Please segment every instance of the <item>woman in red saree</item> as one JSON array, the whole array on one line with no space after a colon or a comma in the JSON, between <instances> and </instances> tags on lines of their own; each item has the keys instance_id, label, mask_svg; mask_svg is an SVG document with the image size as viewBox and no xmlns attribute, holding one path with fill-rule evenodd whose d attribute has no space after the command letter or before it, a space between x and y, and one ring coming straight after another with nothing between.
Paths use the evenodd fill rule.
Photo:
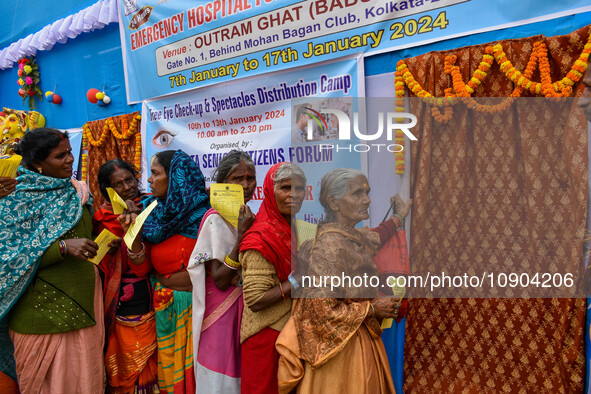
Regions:
<instances>
[{"instance_id":1,"label":"woman in red saree","mask_svg":"<svg viewBox=\"0 0 591 394\"><path fill-rule=\"evenodd\" d=\"M155 319L151 298L151 287L148 276L137 277L131 269L125 246L121 247L121 240L115 241L110 253L105 256L99 266L103 280L103 289L105 312L105 323L107 343L105 362L107 377L107 393L151 393L158 392L157 370L157 350ZM99 235L105 228L122 239L124 233L111 204L107 188L112 188L123 200L131 200L140 205L142 195L139 190L136 173L132 165L120 159L108 161L100 167L98 175L99 187L106 201L95 213L93 218L94 232Z\"/></svg>"},{"instance_id":2,"label":"woman in red saree","mask_svg":"<svg viewBox=\"0 0 591 394\"><path fill-rule=\"evenodd\" d=\"M292 218L300 209L305 196L306 177L300 168L290 163L279 163L271 167L265 178L263 187L264 198L254 223L245 235L240 247L240 260L243 272L243 290L245 306L243 313L241 328L242 356L242 374L241 389L243 394L258 393L272 394L278 392L277 371L278 354L275 348L275 341L290 315L291 309L291 284L289 280L292 259L291 240L291 226Z\"/></svg>"}]
</instances>

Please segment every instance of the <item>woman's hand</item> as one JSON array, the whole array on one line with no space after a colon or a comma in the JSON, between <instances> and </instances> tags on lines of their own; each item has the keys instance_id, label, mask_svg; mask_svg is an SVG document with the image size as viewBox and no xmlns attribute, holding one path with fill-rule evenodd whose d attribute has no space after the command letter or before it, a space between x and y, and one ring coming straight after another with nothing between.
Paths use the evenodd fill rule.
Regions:
<instances>
[{"instance_id":1,"label":"woman's hand","mask_svg":"<svg viewBox=\"0 0 591 394\"><path fill-rule=\"evenodd\" d=\"M108 244L109 250L107 253L111 255L115 254L119 249L120 248L122 243L122 239L120 238L116 238L118 239L115 239Z\"/></svg>"},{"instance_id":2,"label":"woman's hand","mask_svg":"<svg viewBox=\"0 0 591 394\"><path fill-rule=\"evenodd\" d=\"M406 218L410 211L413 202L411 198L406 202L404 202L402 198L397 194L398 195L396 195L390 199L390 204L395 203L396 213L400 214L403 218Z\"/></svg>"},{"instance_id":3,"label":"woman's hand","mask_svg":"<svg viewBox=\"0 0 591 394\"><path fill-rule=\"evenodd\" d=\"M164 286L173 290L180 291L185 291L189 292L192 291L192 283L189 275L187 271L181 271L171 275L167 277L158 273L154 273L159 282Z\"/></svg>"},{"instance_id":4,"label":"woman's hand","mask_svg":"<svg viewBox=\"0 0 591 394\"><path fill-rule=\"evenodd\" d=\"M370 304L374 307L370 307L370 315L373 311L374 315L372 316L379 319L392 318L397 317L398 311L400 304L396 299L392 298L378 298L371 300Z\"/></svg>"},{"instance_id":5,"label":"woman's hand","mask_svg":"<svg viewBox=\"0 0 591 394\"><path fill-rule=\"evenodd\" d=\"M88 239L82 238L73 238L64 240L67 250L67 254L78 258L84 260L96 256L99 246L93 241Z\"/></svg>"},{"instance_id":6,"label":"woman's hand","mask_svg":"<svg viewBox=\"0 0 591 394\"><path fill-rule=\"evenodd\" d=\"M205 262L217 288L224 291L231 285L235 285L238 281L240 276L236 270L229 268L217 259L213 259Z\"/></svg>"},{"instance_id":7,"label":"woman's hand","mask_svg":"<svg viewBox=\"0 0 591 394\"><path fill-rule=\"evenodd\" d=\"M7 177L0 177L0 198L2 198L10 194L15 190L16 184L16 179Z\"/></svg>"},{"instance_id":8,"label":"woman's hand","mask_svg":"<svg viewBox=\"0 0 591 394\"><path fill-rule=\"evenodd\" d=\"M255 220L255 216L252 212L248 206L243 204L240 208L237 227L238 233L238 239L240 240L245 233L251 226Z\"/></svg>"},{"instance_id":9,"label":"woman's hand","mask_svg":"<svg viewBox=\"0 0 591 394\"><path fill-rule=\"evenodd\" d=\"M134 223L136 218L141 211L141 209L136 205L134 201L130 200L126 200L127 208L117 219L122 227L125 234L127 232L131 224Z\"/></svg>"}]
</instances>

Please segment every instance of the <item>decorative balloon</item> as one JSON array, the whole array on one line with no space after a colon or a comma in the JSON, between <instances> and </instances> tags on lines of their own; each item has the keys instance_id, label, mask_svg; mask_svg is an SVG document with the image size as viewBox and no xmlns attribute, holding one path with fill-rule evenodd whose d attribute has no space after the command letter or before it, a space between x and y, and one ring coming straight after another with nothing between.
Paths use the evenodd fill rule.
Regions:
<instances>
[{"instance_id":1,"label":"decorative balloon","mask_svg":"<svg viewBox=\"0 0 591 394\"><path fill-rule=\"evenodd\" d=\"M89 89L87 92L87 98L91 103L96 104L101 107L108 105L111 101L110 97L105 94L104 91L102 91L92 88L94 89Z\"/></svg>"},{"instance_id":2,"label":"decorative balloon","mask_svg":"<svg viewBox=\"0 0 591 394\"><path fill-rule=\"evenodd\" d=\"M59 95L52 91L47 91L45 94L46 98L49 103L57 104L61 104L62 103L62 99Z\"/></svg>"},{"instance_id":3,"label":"decorative balloon","mask_svg":"<svg viewBox=\"0 0 591 394\"><path fill-rule=\"evenodd\" d=\"M97 102L96 94L100 91L97 89L92 88L87 91L87 98L91 103L96 104Z\"/></svg>"}]
</instances>

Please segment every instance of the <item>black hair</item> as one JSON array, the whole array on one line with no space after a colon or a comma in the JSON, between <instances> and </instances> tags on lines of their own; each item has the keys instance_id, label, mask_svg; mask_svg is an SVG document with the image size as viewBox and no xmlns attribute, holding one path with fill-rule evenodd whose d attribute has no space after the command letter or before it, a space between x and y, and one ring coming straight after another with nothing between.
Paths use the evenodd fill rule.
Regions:
<instances>
[{"instance_id":1,"label":"black hair","mask_svg":"<svg viewBox=\"0 0 591 394\"><path fill-rule=\"evenodd\" d=\"M63 140L68 140L69 138L68 133L56 129L43 127L45 128L37 128L26 133L15 148L15 153L22 156L22 160L26 167L33 171L37 171L36 166L47 158L53 149L57 147Z\"/></svg>"},{"instance_id":2,"label":"black hair","mask_svg":"<svg viewBox=\"0 0 591 394\"><path fill-rule=\"evenodd\" d=\"M224 183L229 175L242 163L253 169L256 174L255 165L252 159L248 153L244 151L236 149L232 149L228 154L226 154L223 158L214 172L212 177L216 183Z\"/></svg>"},{"instance_id":3,"label":"black hair","mask_svg":"<svg viewBox=\"0 0 591 394\"><path fill-rule=\"evenodd\" d=\"M110 181L110 177L115 170L120 169L128 170L128 171L133 174L134 178L137 178L137 172L133 166L129 163L121 159L112 159L103 164L99 169L97 179L100 191L107 201L110 201L106 188L111 187Z\"/></svg>"},{"instance_id":4,"label":"black hair","mask_svg":"<svg viewBox=\"0 0 591 394\"><path fill-rule=\"evenodd\" d=\"M169 172L172 159L176 151L172 150L165 150L167 151L162 151L155 154L154 157L158 162L164 169L167 176L169 175Z\"/></svg>"}]
</instances>

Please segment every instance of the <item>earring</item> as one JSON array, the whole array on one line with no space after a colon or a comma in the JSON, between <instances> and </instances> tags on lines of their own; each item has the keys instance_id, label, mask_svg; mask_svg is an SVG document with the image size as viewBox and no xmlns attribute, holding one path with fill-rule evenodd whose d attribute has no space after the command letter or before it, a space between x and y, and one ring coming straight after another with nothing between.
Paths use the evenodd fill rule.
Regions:
<instances>
[{"instance_id":1,"label":"earring","mask_svg":"<svg viewBox=\"0 0 591 394\"><path fill-rule=\"evenodd\" d=\"M42 171L42 167L38 167L38 169L37 169L40 174L42 174L43 170Z\"/></svg>"}]
</instances>

